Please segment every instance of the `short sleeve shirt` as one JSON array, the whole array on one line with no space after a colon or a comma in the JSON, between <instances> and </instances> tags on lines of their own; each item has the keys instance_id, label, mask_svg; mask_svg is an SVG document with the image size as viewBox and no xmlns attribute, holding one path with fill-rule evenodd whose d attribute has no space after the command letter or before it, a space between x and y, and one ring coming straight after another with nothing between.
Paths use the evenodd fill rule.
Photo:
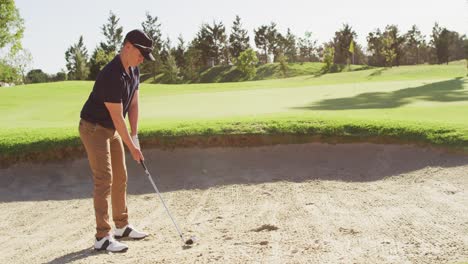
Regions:
<instances>
[{"instance_id":1,"label":"short sleeve shirt","mask_svg":"<svg viewBox=\"0 0 468 264\"><path fill-rule=\"evenodd\" d=\"M106 102L115 103L122 103L123 109L123 116L125 118L134 95L139 86L139 71L138 67L130 67L129 74L127 74L123 66L119 54L114 59L105 66L98 75L92 91L82 109L80 117L90 122L99 124L105 127L115 129L111 116L104 103Z\"/></svg>"}]
</instances>

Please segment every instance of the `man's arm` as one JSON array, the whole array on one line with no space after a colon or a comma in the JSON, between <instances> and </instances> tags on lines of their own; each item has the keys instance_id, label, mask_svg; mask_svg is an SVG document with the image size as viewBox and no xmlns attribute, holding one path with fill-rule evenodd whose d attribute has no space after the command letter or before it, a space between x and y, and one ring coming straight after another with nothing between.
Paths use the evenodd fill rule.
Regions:
<instances>
[{"instance_id":1,"label":"man's arm","mask_svg":"<svg viewBox=\"0 0 468 264\"><path fill-rule=\"evenodd\" d=\"M129 107L128 114L131 132L131 136L136 136L138 133L138 128L139 108L139 92L137 89L134 94L133 98Z\"/></svg>"},{"instance_id":2,"label":"man's arm","mask_svg":"<svg viewBox=\"0 0 468 264\"><path fill-rule=\"evenodd\" d=\"M122 103L114 103L104 102L105 105L109 112L115 127L122 139L129 149L131 153L133 158L138 162L141 160L145 160L140 150L135 145L131 139L130 135L127 128L123 115L123 108Z\"/></svg>"}]
</instances>

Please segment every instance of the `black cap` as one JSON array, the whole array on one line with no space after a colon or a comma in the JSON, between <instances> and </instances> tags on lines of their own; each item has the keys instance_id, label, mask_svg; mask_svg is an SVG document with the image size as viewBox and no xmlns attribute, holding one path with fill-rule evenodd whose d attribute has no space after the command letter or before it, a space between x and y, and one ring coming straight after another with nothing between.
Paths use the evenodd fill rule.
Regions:
<instances>
[{"instance_id":1,"label":"black cap","mask_svg":"<svg viewBox=\"0 0 468 264\"><path fill-rule=\"evenodd\" d=\"M142 30L136 29L127 33L125 37L124 42L128 41L129 42L139 49L142 55L147 59L153 61L155 61L155 59L151 52L152 52L153 48L153 40L150 39Z\"/></svg>"}]
</instances>

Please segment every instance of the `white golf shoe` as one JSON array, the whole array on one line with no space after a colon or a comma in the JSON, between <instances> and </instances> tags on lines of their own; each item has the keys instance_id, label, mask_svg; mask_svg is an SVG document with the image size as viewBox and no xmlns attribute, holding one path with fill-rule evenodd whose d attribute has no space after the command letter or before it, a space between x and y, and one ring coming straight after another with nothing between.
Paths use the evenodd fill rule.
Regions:
<instances>
[{"instance_id":1,"label":"white golf shoe","mask_svg":"<svg viewBox=\"0 0 468 264\"><path fill-rule=\"evenodd\" d=\"M132 225L128 225L122 228L116 228L114 232L114 235L116 239L128 238L135 239L135 240L142 239L148 236L148 234L147 233L136 230Z\"/></svg>"},{"instance_id":2,"label":"white golf shoe","mask_svg":"<svg viewBox=\"0 0 468 264\"><path fill-rule=\"evenodd\" d=\"M112 252L124 252L128 250L128 246L127 245L115 240L113 236L109 235L105 237L98 240L96 238L94 246L95 250L106 250Z\"/></svg>"}]
</instances>

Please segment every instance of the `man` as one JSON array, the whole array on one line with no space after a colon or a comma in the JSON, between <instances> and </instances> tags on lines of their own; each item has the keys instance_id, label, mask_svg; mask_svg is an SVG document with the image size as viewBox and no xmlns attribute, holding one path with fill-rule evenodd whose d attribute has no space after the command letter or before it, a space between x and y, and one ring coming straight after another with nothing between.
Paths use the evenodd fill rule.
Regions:
<instances>
[{"instance_id":1,"label":"man","mask_svg":"<svg viewBox=\"0 0 468 264\"><path fill-rule=\"evenodd\" d=\"M128 221L128 213L126 201L127 175L125 160L125 155L123 143L127 146L134 160L138 162L145 159L140 149L137 135L138 131L138 102L139 72L138 65L142 63L144 58L154 61L152 50L153 41L141 30L131 30L125 37L123 46L119 54L101 70L97 78L92 91L81 112L79 127L80 137L85 147L93 176L94 186L93 194L96 222L96 238L94 246L95 250L105 250L113 252L122 252L127 250L128 246L114 239L121 238L141 239L147 236L146 233L136 230ZM111 198L113 220L116 228L112 235L109 220L108 206L109 197ZM131 130L129 134L125 121L127 113Z\"/></svg>"}]
</instances>

